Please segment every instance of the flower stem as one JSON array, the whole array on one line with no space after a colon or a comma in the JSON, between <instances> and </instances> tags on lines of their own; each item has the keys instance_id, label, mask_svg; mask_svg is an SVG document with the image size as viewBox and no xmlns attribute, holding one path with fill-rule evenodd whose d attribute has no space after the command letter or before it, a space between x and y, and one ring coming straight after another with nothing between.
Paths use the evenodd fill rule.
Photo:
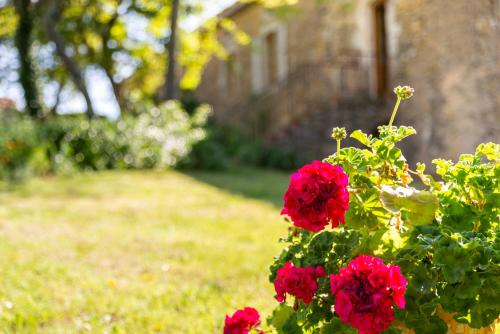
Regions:
<instances>
[{"instance_id":1,"label":"flower stem","mask_svg":"<svg viewBox=\"0 0 500 334\"><path fill-rule=\"evenodd\" d=\"M340 144L341 146L341 141L339 140L337 140L337 156L339 156L341 147Z\"/></svg>"},{"instance_id":2,"label":"flower stem","mask_svg":"<svg viewBox=\"0 0 500 334\"><path fill-rule=\"evenodd\" d=\"M390 121L388 127L389 125L389 129L392 125L394 120L399 107L401 101L401 97L398 96L398 98L392 114Z\"/></svg>"}]
</instances>

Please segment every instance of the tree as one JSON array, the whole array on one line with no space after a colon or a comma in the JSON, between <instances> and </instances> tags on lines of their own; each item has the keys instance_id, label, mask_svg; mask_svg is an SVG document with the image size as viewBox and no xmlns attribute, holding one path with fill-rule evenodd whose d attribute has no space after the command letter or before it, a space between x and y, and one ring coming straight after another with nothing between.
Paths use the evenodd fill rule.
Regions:
<instances>
[{"instance_id":1,"label":"tree","mask_svg":"<svg viewBox=\"0 0 500 334\"><path fill-rule=\"evenodd\" d=\"M0 9L0 38L14 44L18 50L20 60L19 75L25 94L30 115L38 115L42 112L36 83L41 85L57 83L59 93L55 99L57 107L61 90L71 81L84 98L87 105L87 114L90 118L95 113L83 73L91 69L101 69L111 84L112 90L122 112L139 111L145 106L158 101L158 95L163 99L173 99L177 83L182 90L194 90L199 83L204 67L213 56L224 58L227 54L218 38L221 29L241 43L249 42L248 37L229 19L211 18L195 31L183 31L181 22L187 18L200 14L206 1L202 0L36 0L7 0L6 6ZM40 65L36 72L30 50L46 50L55 44L54 60L50 55L42 60L48 60L49 65ZM295 0L260 0L265 1L291 2ZM174 77L179 71L183 73L181 78ZM135 28L142 30L138 35Z\"/></svg>"},{"instance_id":2,"label":"tree","mask_svg":"<svg viewBox=\"0 0 500 334\"><path fill-rule=\"evenodd\" d=\"M94 111L91 99L90 98L84 78L78 64L67 54L65 41L57 31L56 26L61 14L61 11L58 0L49 0L47 9L44 18L44 24L49 39L55 44L56 52L70 75L76 87L83 95L87 105L86 112L87 116L91 119L94 115Z\"/></svg>"},{"instance_id":3,"label":"tree","mask_svg":"<svg viewBox=\"0 0 500 334\"><path fill-rule=\"evenodd\" d=\"M175 89L175 81L176 59L176 48L177 30L177 26L179 7L179 0L172 0L171 11L171 15L170 26L171 24L169 41L167 46L168 52L168 57L167 76L165 90L165 94L166 100L174 99Z\"/></svg>"},{"instance_id":4,"label":"tree","mask_svg":"<svg viewBox=\"0 0 500 334\"><path fill-rule=\"evenodd\" d=\"M19 81L23 89L26 105L26 111L33 117L42 117L42 111L39 99L39 95L36 80L36 73L35 73L31 51L33 37L34 23L34 12L33 6L30 0L14 0L14 6L19 18L17 28L15 34L15 44L18 51L19 63Z\"/></svg>"}]
</instances>

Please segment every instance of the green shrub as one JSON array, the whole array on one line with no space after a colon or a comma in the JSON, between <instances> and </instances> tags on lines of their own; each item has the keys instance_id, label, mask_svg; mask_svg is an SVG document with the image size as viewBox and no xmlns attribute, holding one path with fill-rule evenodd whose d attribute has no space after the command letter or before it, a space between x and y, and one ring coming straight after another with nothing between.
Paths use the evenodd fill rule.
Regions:
<instances>
[{"instance_id":1,"label":"green shrub","mask_svg":"<svg viewBox=\"0 0 500 334\"><path fill-rule=\"evenodd\" d=\"M37 144L37 133L35 123L28 118L23 116L19 117L10 115L2 115L0 122L0 179L16 180L24 176L28 170L28 163Z\"/></svg>"},{"instance_id":2,"label":"green shrub","mask_svg":"<svg viewBox=\"0 0 500 334\"><path fill-rule=\"evenodd\" d=\"M46 132L46 139L52 139L47 141L47 145L48 153L51 158L54 173L66 170L100 170L124 167L123 160L129 146L123 141L117 126L117 124L101 118L90 121L83 117L59 117L46 127L51 129Z\"/></svg>"},{"instance_id":3,"label":"green shrub","mask_svg":"<svg viewBox=\"0 0 500 334\"><path fill-rule=\"evenodd\" d=\"M194 144L205 138L205 133L204 126L211 111L209 107L204 104L195 110L191 116L182 110L178 102L170 101L157 108L153 108L135 118L127 117L120 123L121 133L130 145L129 154L126 158L126 162L130 167L137 168L169 167L174 166L183 158L189 154Z\"/></svg>"},{"instance_id":4,"label":"green shrub","mask_svg":"<svg viewBox=\"0 0 500 334\"><path fill-rule=\"evenodd\" d=\"M232 165L266 167L289 170L297 166L297 156L290 150L273 148L243 134L234 128L218 126L212 122L206 123L211 110L207 105L193 106L188 114L179 102L170 101L157 107L146 108L139 115L125 115L117 123L100 117L89 120L83 115L56 116L40 121L34 121L19 113L1 116L0 153L0 179L17 178L30 172L40 175L51 174L68 174L80 171L89 171L113 169L141 169L174 167L210 170L222 170Z\"/></svg>"},{"instance_id":5,"label":"green shrub","mask_svg":"<svg viewBox=\"0 0 500 334\"><path fill-rule=\"evenodd\" d=\"M211 170L222 170L227 168L232 165L239 165L261 167L290 170L296 167L298 163L297 155L290 149L283 149L277 148L267 145L256 139L245 135L235 128L217 125L212 120L207 127L207 134L205 139L195 144L190 154L180 161L179 165L181 168Z\"/></svg>"},{"instance_id":6,"label":"green shrub","mask_svg":"<svg viewBox=\"0 0 500 334\"><path fill-rule=\"evenodd\" d=\"M298 157L296 153L291 149L281 149L269 147L263 156L263 160L262 165L272 168L286 170L292 170L298 166L300 162Z\"/></svg>"},{"instance_id":7,"label":"green shrub","mask_svg":"<svg viewBox=\"0 0 500 334\"><path fill-rule=\"evenodd\" d=\"M183 110L178 102L170 101L135 117L128 114L116 123L103 118L95 118L89 121L84 115L59 116L50 118L43 121L34 121L21 114L4 115L0 119L0 178L15 178L29 170L37 174L58 173L71 173L77 171L135 168L162 168L174 166L191 151L192 146L206 136L204 126L211 109L206 106L200 106L190 116Z\"/></svg>"}]
</instances>

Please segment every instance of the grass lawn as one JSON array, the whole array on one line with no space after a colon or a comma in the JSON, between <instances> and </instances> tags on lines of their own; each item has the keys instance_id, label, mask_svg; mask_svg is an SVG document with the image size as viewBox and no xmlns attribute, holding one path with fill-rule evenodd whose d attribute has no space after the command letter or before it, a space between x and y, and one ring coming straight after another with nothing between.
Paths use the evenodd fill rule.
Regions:
<instances>
[{"instance_id":1,"label":"grass lawn","mask_svg":"<svg viewBox=\"0 0 500 334\"><path fill-rule=\"evenodd\" d=\"M265 317L275 305L273 286L267 281L268 267L280 249L277 240L286 233L286 226L278 216L282 194L288 182L288 175L276 172L253 170L239 170L223 173L201 173L183 174L175 171L157 172L110 172L53 178L34 179L12 191L0 192L0 333L220 333L225 314L247 305L257 307Z\"/></svg>"}]
</instances>

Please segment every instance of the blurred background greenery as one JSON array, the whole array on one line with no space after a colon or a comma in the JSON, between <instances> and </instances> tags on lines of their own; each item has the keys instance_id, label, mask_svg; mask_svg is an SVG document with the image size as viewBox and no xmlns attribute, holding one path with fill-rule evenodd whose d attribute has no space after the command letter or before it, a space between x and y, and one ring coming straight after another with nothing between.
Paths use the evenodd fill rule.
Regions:
<instances>
[{"instance_id":1,"label":"blurred background greenery","mask_svg":"<svg viewBox=\"0 0 500 334\"><path fill-rule=\"evenodd\" d=\"M271 288L267 281L267 265L278 250L277 240L287 227L279 223L278 209L288 177L285 173L255 168L292 169L298 161L293 152L271 147L232 128L220 126L213 120L211 107L194 99L193 94L205 65L211 58L228 56L216 36L217 29L225 31L238 43L248 43L248 37L229 20L216 18L214 14L234 1L170 0L0 0L0 333L220 333L225 314L249 301L263 310L270 310ZM266 5L279 8L289 6L289 1L262 1Z\"/></svg>"},{"instance_id":2,"label":"blurred background greenery","mask_svg":"<svg viewBox=\"0 0 500 334\"><path fill-rule=\"evenodd\" d=\"M193 97L204 67L212 57L228 57L216 35L222 30L238 43L247 44L250 38L228 19L212 15L233 1L209 1L92 0L58 1L2 0L0 4L0 51L2 55L0 85L8 95L0 100L0 178L9 181L19 180L29 175L67 174L78 171L113 169L144 169L172 167L220 170L235 164L290 169L296 165L296 157L291 151L269 147L237 130L216 125L210 118L210 107L203 105ZM278 8L286 7L290 2L262 1L266 5Z\"/></svg>"}]
</instances>

